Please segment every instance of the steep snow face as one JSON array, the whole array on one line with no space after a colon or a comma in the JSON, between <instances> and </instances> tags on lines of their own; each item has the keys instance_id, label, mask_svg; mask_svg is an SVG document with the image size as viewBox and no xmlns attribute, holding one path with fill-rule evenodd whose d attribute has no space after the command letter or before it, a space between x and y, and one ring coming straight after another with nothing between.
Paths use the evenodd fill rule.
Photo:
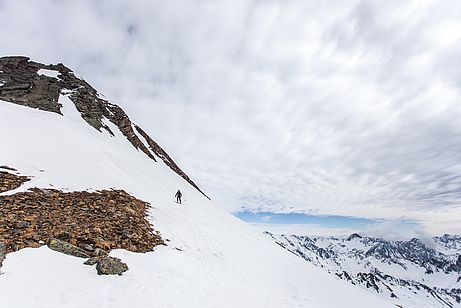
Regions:
<instances>
[{"instance_id":1,"label":"steep snow face","mask_svg":"<svg viewBox=\"0 0 461 308\"><path fill-rule=\"evenodd\" d=\"M67 96L62 94L59 98L63 115L34 109L0 101L0 162L33 178L20 188L6 193L10 194L33 187L56 188L66 191L82 190L121 189L151 204L149 219L169 245L156 247L154 251L144 254L137 254L122 250L112 251L111 255L121 257L131 269L122 276L106 277L96 275L94 268L83 265L81 259L62 255L47 248L25 249L7 255L0 277L0 298L4 307L221 307L391 307L389 303L370 293L331 276L280 247L241 221L221 209L163 163L153 163L149 157L132 146L113 123L103 120L115 136L104 130L98 132L83 120ZM182 189L184 202L182 206L175 203L172 198L177 189Z\"/></svg>"},{"instance_id":2,"label":"steep snow face","mask_svg":"<svg viewBox=\"0 0 461 308\"><path fill-rule=\"evenodd\" d=\"M415 239L408 241L387 241L382 239L352 235L346 239L289 235L276 235L266 232L268 236L274 239L278 244L316 266L355 285L359 285L379 295L405 307L461 307L461 260L460 237L447 235L434 238L434 248L428 247L419 240Z\"/></svg>"}]
</instances>

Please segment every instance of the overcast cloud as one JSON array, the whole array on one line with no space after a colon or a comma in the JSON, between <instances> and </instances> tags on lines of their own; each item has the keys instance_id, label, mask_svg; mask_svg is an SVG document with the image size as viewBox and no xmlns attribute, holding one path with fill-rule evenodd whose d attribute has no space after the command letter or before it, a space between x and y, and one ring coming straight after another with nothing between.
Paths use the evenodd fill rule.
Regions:
<instances>
[{"instance_id":1,"label":"overcast cloud","mask_svg":"<svg viewBox=\"0 0 461 308\"><path fill-rule=\"evenodd\" d=\"M2 55L27 55L38 61L52 63L63 62L121 107L173 156L179 164L214 199L230 211L248 210L287 213L331 214L395 220L409 219L419 221L431 232L461 232L461 1L268 1L70 1L48 0L38 1L0 0L0 51Z\"/></svg>"}]
</instances>

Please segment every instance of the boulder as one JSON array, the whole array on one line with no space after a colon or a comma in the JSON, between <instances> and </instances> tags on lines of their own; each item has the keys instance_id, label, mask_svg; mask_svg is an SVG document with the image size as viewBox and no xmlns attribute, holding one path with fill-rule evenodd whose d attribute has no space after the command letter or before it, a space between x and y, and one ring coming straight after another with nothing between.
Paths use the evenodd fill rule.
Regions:
<instances>
[{"instance_id":1,"label":"boulder","mask_svg":"<svg viewBox=\"0 0 461 308\"><path fill-rule=\"evenodd\" d=\"M82 258L89 258L90 256L81 249L67 242L54 238L53 238L49 241L48 246L49 248L56 251L69 255Z\"/></svg>"},{"instance_id":2,"label":"boulder","mask_svg":"<svg viewBox=\"0 0 461 308\"><path fill-rule=\"evenodd\" d=\"M93 245L85 243L78 243L78 247L81 248L86 251L93 253L95 251L95 247L94 249Z\"/></svg>"},{"instance_id":3,"label":"boulder","mask_svg":"<svg viewBox=\"0 0 461 308\"><path fill-rule=\"evenodd\" d=\"M94 251L94 254L97 256L104 256L108 255L108 252L100 248L96 248Z\"/></svg>"},{"instance_id":4,"label":"boulder","mask_svg":"<svg viewBox=\"0 0 461 308\"><path fill-rule=\"evenodd\" d=\"M92 266L98 263L101 258L102 257L92 257L90 258L86 261L84 263L85 265L89 265Z\"/></svg>"},{"instance_id":5,"label":"boulder","mask_svg":"<svg viewBox=\"0 0 461 308\"><path fill-rule=\"evenodd\" d=\"M107 256L99 258L96 262L96 266L97 272L100 275L120 275L124 272L128 270L128 266L124 263L118 258Z\"/></svg>"}]
</instances>

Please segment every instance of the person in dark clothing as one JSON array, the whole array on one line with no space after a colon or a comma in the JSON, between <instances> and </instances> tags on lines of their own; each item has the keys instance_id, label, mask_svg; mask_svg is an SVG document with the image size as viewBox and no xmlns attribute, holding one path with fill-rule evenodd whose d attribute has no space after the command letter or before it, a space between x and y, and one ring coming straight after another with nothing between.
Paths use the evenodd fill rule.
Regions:
<instances>
[{"instance_id":1,"label":"person in dark clothing","mask_svg":"<svg viewBox=\"0 0 461 308\"><path fill-rule=\"evenodd\" d=\"M179 188L175 195L176 198L176 202L180 204L182 204L181 198L182 196L181 190L180 192Z\"/></svg>"}]
</instances>

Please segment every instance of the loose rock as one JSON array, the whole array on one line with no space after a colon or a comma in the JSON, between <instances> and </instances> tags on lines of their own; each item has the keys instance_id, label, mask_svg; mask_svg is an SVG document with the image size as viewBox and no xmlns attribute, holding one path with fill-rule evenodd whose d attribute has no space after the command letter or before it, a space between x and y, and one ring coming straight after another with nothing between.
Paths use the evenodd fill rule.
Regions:
<instances>
[{"instance_id":1,"label":"loose rock","mask_svg":"<svg viewBox=\"0 0 461 308\"><path fill-rule=\"evenodd\" d=\"M146 218L149 204L138 199L121 190L106 190L94 192L63 192L58 190L33 188L29 190L9 195L0 195L0 242L5 244L7 252L12 252L27 247L39 247L53 238L73 245L79 248L88 256L94 256L107 255L111 249L124 249L134 252L144 252L151 251L155 246L164 244L160 235L153 230L152 226ZM13 178L18 176L12 174Z\"/></svg>"},{"instance_id":2,"label":"loose rock","mask_svg":"<svg viewBox=\"0 0 461 308\"><path fill-rule=\"evenodd\" d=\"M92 257L90 258L86 261L84 263L85 265L89 265L92 266L98 263L98 261L102 258L100 257Z\"/></svg>"},{"instance_id":3,"label":"loose rock","mask_svg":"<svg viewBox=\"0 0 461 308\"><path fill-rule=\"evenodd\" d=\"M97 273L100 275L120 275L124 272L128 270L128 266L124 263L118 258L107 256L99 259L96 264Z\"/></svg>"},{"instance_id":4,"label":"loose rock","mask_svg":"<svg viewBox=\"0 0 461 308\"><path fill-rule=\"evenodd\" d=\"M28 177L15 175L6 171L0 171L0 193L15 189L19 187L24 183L30 180ZM3 167L3 169L10 170L14 168L7 167Z\"/></svg>"},{"instance_id":5,"label":"loose rock","mask_svg":"<svg viewBox=\"0 0 461 308\"><path fill-rule=\"evenodd\" d=\"M6 253L6 246L2 243L0 243L0 269L1 271L2 263L4 261Z\"/></svg>"},{"instance_id":6,"label":"loose rock","mask_svg":"<svg viewBox=\"0 0 461 308\"><path fill-rule=\"evenodd\" d=\"M85 258L89 258L89 255L79 248L69 243L68 243L54 238L49 241L48 246L50 249L69 255L77 257Z\"/></svg>"}]
</instances>

